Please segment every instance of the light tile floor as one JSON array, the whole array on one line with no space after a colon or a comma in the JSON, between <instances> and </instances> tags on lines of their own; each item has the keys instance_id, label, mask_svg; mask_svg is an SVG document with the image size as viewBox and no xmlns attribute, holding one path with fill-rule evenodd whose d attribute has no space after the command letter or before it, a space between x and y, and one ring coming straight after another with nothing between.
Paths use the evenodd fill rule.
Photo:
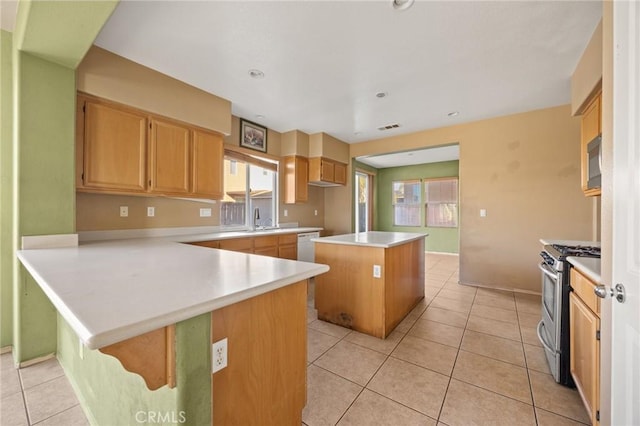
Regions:
<instances>
[{"instance_id":1,"label":"light tile floor","mask_svg":"<svg viewBox=\"0 0 640 426\"><path fill-rule=\"evenodd\" d=\"M590 423L576 391L556 384L549 373L543 351L537 339L535 329L540 313L539 297L458 285L458 258L454 256L427 254L426 297L385 340L379 339L318 320L313 305L313 285L309 291L308 339L308 397L302 420L307 426L328 425L516 425L576 425ZM14 369L10 353L0 357L1 425L73 426L89 424L58 362L54 359L19 370Z\"/></svg>"},{"instance_id":2,"label":"light tile floor","mask_svg":"<svg viewBox=\"0 0 640 426\"><path fill-rule=\"evenodd\" d=\"M540 297L458 285L458 256L427 254L426 259L426 297L385 341L318 320L313 305L313 291L310 291L308 325L308 398L302 421L308 426L331 425L545 425L571 425L588 424L589 420L577 391L556 384L549 372L542 348L537 338L535 328L540 317Z\"/></svg>"},{"instance_id":3,"label":"light tile floor","mask_svg":"<svg viewBox=\"0 0 640 426\"><path fill-rule=\"evenodd\" d=\"M81 426L89 424L71 386L68 381L61 366L55 358L19 370L14 367L11 353L1 354L0 361L0 386L1 390L0 413L0 426L25 426L29 425L48 426Z\"/></svg>"}]
</instances>

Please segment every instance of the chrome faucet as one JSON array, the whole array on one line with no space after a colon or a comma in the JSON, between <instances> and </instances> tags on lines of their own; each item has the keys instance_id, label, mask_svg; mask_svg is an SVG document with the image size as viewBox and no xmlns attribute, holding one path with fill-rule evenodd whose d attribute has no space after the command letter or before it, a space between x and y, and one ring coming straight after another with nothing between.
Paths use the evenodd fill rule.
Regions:
<instances>
[{"instance_id":1,"label":"chrome faucet","mask_svg":"<svg viewBox=\"0 0 640 426\"><path fill-rule=\"evenodd\" d=\"M254 210L253 221L253 230L256 230L258 226L258 221L260 218L260 214L259 209L257 206Z\"/></svg>"}]
</instances>

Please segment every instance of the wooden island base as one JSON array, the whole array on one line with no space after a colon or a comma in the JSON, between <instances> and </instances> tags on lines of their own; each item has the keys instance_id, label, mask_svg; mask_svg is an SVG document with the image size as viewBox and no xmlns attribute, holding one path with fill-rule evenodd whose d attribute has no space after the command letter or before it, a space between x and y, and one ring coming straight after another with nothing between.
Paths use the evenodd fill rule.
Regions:
<instances>
[{"instance_id":1,"label":"wooden island base","mask_svg":"<svg viewBox=\"0 0 640 426\"><path fill-rule=\"evenodd\" d=\"M403 244L387 247L325 243L316 240L315 251L315 262L330 265L330 271L315 278L315 305L320 319L380 338L386 338L402 320L424 296L425 267L424 262L424 237ZM380 265L380 278L374 277L374 265Z\"/></svg>"}]
</instances>

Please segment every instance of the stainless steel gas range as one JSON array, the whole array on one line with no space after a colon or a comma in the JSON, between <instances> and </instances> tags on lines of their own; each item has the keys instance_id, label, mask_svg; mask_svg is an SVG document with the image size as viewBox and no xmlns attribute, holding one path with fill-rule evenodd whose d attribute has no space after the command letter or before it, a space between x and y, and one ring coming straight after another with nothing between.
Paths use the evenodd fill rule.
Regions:
<instances>
[{"instance_id":1,"label":"stainless steel gas range","mask_svg":"<svg viewBox=\"0 0 640 426\"><path fill-rule=\"evenodd\" d=\"M571 266L566 258L571 256L588 257L600 257L600 248L597 243L587 243L566 241L558 244L545 244L541 253L542 261L539 266L542 273L542 317L537 329L538 337L544 347L546 356L552 375L558 383L571 387L575 386L570 373L569 322L569 294L571 290L569 279L569 270Z\"/></svg>"}]
</instances>

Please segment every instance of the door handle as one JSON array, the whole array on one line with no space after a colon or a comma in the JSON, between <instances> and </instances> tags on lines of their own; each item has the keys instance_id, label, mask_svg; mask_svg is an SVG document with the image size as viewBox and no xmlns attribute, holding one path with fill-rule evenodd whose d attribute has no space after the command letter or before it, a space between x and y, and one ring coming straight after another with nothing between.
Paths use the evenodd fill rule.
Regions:
<instances>
[{"instance_id":1,"label":"door handle","mask_svg":"<svg viewBox=\"0 0 640 426\"><path fill-rule=\"evenodd\" d=\"M624 286L620 282L613 288L609 288L604 285L598 285L594 287L594 293L599 297L604 299L608 296L614 297L620 303L624 303L626 299L626 295Z\"/></svg>"}]
</instances>

